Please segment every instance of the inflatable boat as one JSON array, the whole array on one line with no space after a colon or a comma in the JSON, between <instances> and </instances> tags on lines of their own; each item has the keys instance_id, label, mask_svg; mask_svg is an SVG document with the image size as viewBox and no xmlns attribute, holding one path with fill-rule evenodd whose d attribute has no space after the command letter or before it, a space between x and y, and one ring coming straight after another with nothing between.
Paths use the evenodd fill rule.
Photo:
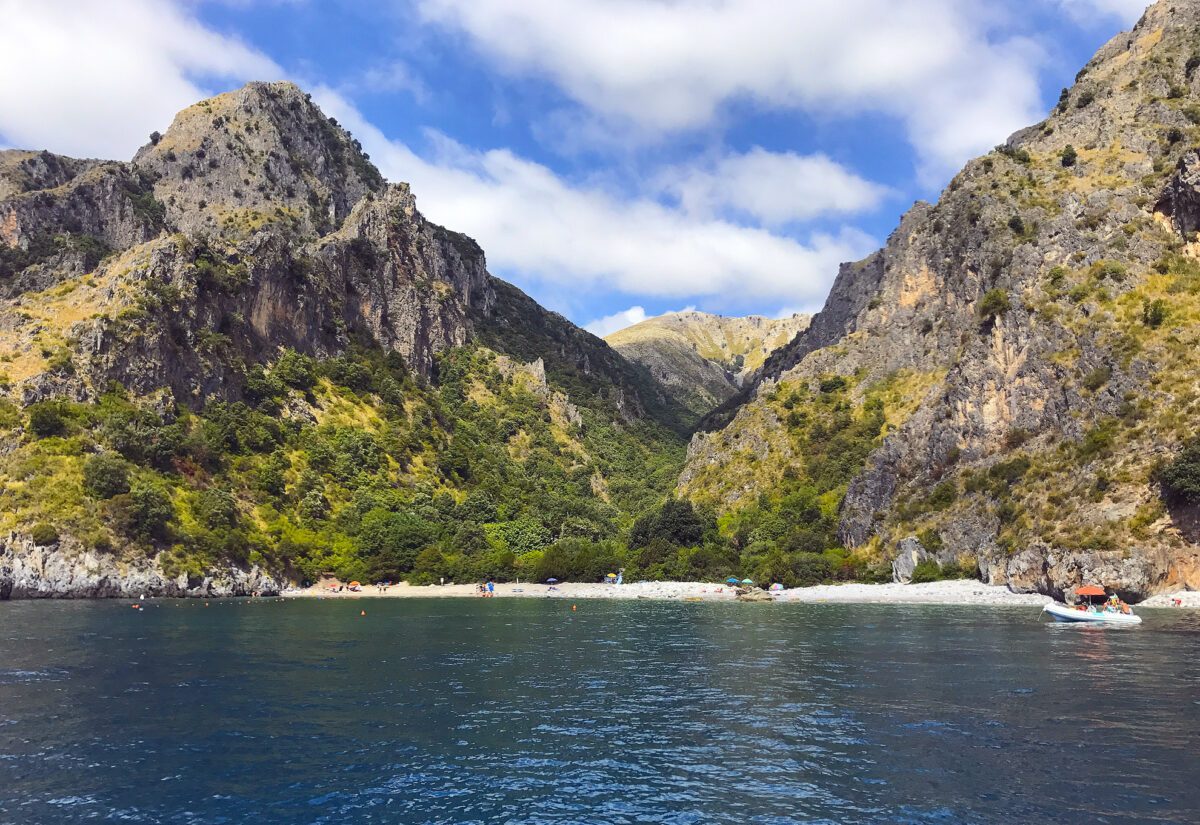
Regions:
<instances>
[{"instance_id":1,"label":"inflatable boat","mask_svg":"<svg viewBox=\"0 0 1200 825\"><path fill-rule=\"evenodd\" d=\"M1119 609L1104 607L1100 608L1082 605L1073 606L1057 603L1050 603L1043 606L1043 611L1051 616L1056 622L1090 623L1094 624L1130 626L1140 624L1142 619L1131 612L1123 612Z\"/></svg>"}]
</instances>

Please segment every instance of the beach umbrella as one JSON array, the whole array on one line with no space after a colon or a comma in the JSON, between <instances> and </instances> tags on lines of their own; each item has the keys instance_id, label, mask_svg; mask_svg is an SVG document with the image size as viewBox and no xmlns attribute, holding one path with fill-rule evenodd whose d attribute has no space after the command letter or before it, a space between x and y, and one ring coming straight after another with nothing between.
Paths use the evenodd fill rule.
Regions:
<instances>
[{"instance_id":1,"label":"beach umbrella","mask_svg":"<svg viewBox=\"0 0 1200 825\"><path fill-rule=\"evenodd\" d=\"M771 585L770 590L778 592L783 590L784 588L781 583L775 583Z\"/></svg>"},{"instance_id":2,"label":"beach umbrella","mask_svg":"<svg viewBox=\"0 0 1200 825\"><path fill-rule=\"evenodd\" d=\"M350 587L361 586L361 583L357 581L351 581L349 584Z\"/></svg>"},{"instance_id":3,"label":"beach umbrella","mask_svg":"<svg viewBox=\"0 0 1200 825\"><path fill-rule=\"evenodd\" d=\"M608 578L616 578L618 574L612 573L610 573L605 576Z\"/></svg>"},{"instance_id":4,"label":"beach umbrella","mask_svg":"<svg viewBox=\"0 0 1200 825\"><path fill-rule=\"evenodd\" d=\"M557 578L547 578L546 582L551 584L556 583L559 581Z\"/></svg>"},{"instance_id":5,"label":"beach umbrella","mask_svg":"<svg viewBox=\"0 0 1200 825\"><path fill-rule=\"evenodd\" d=\"M1094 585L1086 585L1076 589L1076 595L1081 596L1098 597L1102 597L1106 595L1106 590L1102 587Z\"/></svg>"},{"instance_id":6,"label":"beach umbrella","mask_svg":"<svg viewBox=\"0 0 1200 825\"><path fill-rule=\"evenodd\" d=\"M726 579L726 584L738 584L739 580L735 577L732 576Z\"/></svg>"},{"instance_id":7,"label":"beach umbrella","mask_svg":"<svg viewBox=\"0 0 1200 825\"><path fill-rule=\"evenodd\" d=\"M741 584L749 585L754 583L752 580L747 578L747 579L742 579Z\"/></svg>"}]
</instances>

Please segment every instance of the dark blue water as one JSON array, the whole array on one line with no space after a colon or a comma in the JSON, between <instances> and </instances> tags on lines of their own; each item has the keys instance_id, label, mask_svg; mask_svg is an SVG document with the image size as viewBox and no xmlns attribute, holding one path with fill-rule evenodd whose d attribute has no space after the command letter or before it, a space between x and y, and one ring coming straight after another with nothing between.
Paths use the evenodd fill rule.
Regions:
<instances>
[{"instance_id":1,"label":"dark blue water","mask_svg":"<svg viewBox=\"0 0 1200 825\"><path fill-rule=\"evenodd\" d=\"M504 822L524 823L743 822L1196 822L1200 800L1200 615L1145 610L1146 624L1132 631L1041 624L1035 608L966 611L926 607L581 602L576 613L564 601L443 600L163 603L138 613L123 603L0 603L0 822Z\"/></svg>"}]
</instances>

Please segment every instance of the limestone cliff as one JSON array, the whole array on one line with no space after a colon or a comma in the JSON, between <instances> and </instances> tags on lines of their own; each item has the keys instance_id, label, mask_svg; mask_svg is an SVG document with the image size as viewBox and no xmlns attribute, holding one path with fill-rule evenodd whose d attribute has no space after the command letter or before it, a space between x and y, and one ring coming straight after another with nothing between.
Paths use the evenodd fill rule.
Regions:
<instances>
[{"instance_id":1,"label":"limestone cliff","mask_svg":"<svg viewBox=\"0 0 1200 825\"><path fill-rule=\"evenodd\" d=\"M1200 551L1187 514L1163 500L1155 473L1195 432L1195 377L1200 328L1200 246L1196 246L1200 128L1200 1L1162 0L1131 30L1103 46L1045 120L1015 134L994 152L967 163L934 205L918 203L904 218L883 249L863 261L843 266L825 306L805 332L769 357L754 382L708 421L709 431L694 438L679 490L736 511L779 484L814 485L838 497L839 539L861 553L891 556L902 539L916 536L941 561L977 565L986 581L1058 594L1086 579L1099 579L1134 597L1173 587L1200 587ZM847 439L854 464L842 466L848 487L813 477L812 449L833 439Z\"/></svg>"}]
</instances>

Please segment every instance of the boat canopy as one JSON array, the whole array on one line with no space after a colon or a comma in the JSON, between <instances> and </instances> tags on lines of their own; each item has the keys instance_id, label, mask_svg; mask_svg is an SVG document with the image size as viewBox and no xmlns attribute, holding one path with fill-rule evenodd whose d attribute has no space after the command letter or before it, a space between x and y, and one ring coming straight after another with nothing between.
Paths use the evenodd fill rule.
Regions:
<instances>
[{"instance_id":1,"label":"boat canopy","mask_svg":"<svg viewBox=\"0 0 1200 825\"><path fill-rule=\"evenodd\" d=\"M1104 588L1096 585L1085 585L1076 590L1076 596L1101 597L1107 595Z\"/></svg>"}]
</instances>

